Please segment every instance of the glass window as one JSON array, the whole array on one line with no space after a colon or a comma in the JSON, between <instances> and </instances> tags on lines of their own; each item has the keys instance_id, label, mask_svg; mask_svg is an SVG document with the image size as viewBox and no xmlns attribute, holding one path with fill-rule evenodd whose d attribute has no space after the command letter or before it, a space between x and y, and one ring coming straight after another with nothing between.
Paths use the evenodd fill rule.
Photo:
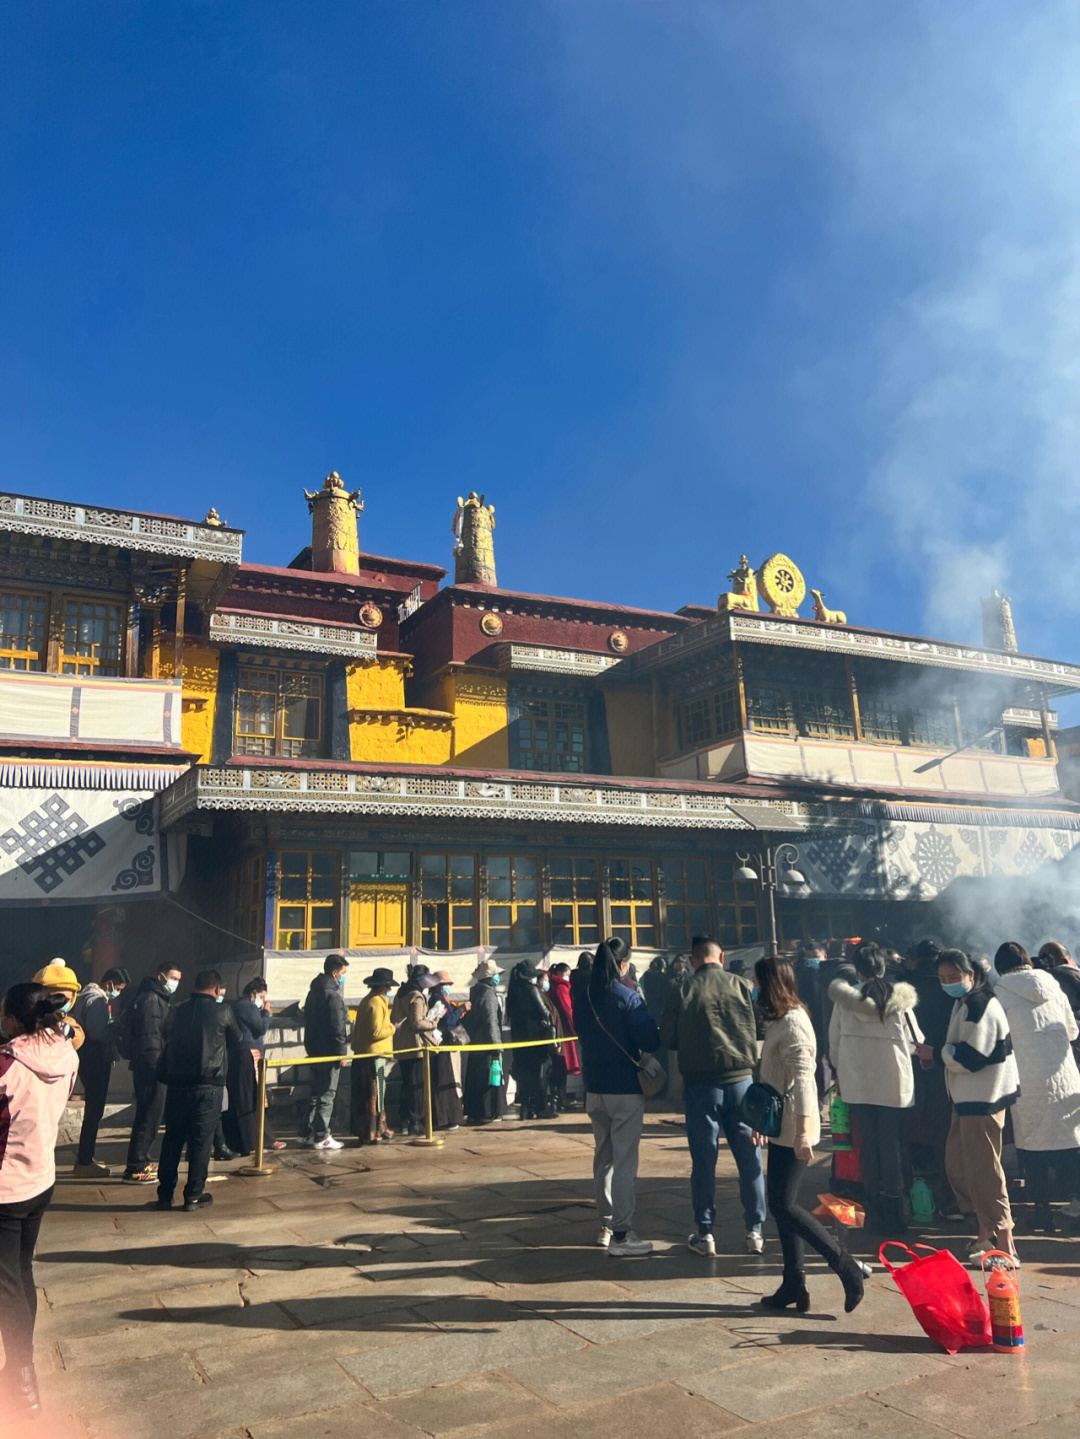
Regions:
<instances>
[{"instance_id":1,"label":"glass window","mask_svg":"<svg viewBox=\"0 0 1080 1439\"><path fill-rule=\"evenodd\" d=\"M488 888L487 918L489 943L494 946L510 949L529 949L539 945L539 860L534 857L510 856L489 856L487 860Z\"/></svg>"},{"instance_id":2,"label":"glass window","mask_svg":"<svg viewBox=\"0 0 1080 1439\"><path fill-rule=\"evenodd\" d=\"M655 881L652 862L646 859L620 858L609 860L611 936L621 938L632 947L655 947L657 939Z\"/></svg>"},{"instance_id":3,"label":"glass window","mask_svg":"<svg viewBox=\"0 0 1080 1439\"><path fill-rule=\"evenodd\" d=\"M760 732L789 735L793 732L794 718L790 691L785 684L763 681L747 684L746 698L749 729Z\"/></svg>"},{"instance_id":4,"label":"glass window","mask_svg":"<svg viewBox=\"0 0 1080 1439\"><path fill-rule=\"evenodd\" d=\"M44 671L46 667L48 599L47 595L18 591L0 592L0 669L27 671Z\"/></svg>"},{"instance_id":5,"label":"glass window","mask_svg":"<svg viewBox=\"0 0 1080 1439\"><path fill-rule=\"evenodd\" d=\"M922 707L911 711L909 721L910 744L949 749L956 747L958 740L955 708L951 701L940 705Z\"/></svg>"},{"instance_id":6,"label":"glass window","mask_svg":"<svg viewBox=\"0 0 1080 1439\"><path fill-rule=\"evenodd\" d=\"M321 675L266 667L244 666L240 669L236 712L235 749L236 754L297 758L318 757L322 748L323 708L323 680Z\"/></svg>"},{"instance_id":7,"label":"glass window","mask_svg":"<svg viewBox=\"0 0 1080 1439\"><path fill-rule=\"evenodd\" d=\"M688 697L676 706L679 744L681 750L688 750L702 746L711 740L735 734L740 730L739 704L737 687L730 684L703 694Z\"/></svg>"},{"instance_id":8,"label":"glass window","mask_svg":"<svg viewBox=\"0 0 1080 1439\"><path fill-rule=\"evenodd\" d=\"M711 933L710 914L705 860L691 858L685 859L665 860L663 864L666 888L666 919L665 942L668 947L685 950L689 948L693 935Z\"/></svg>"},{"instance_id":9,"label":"glass window","mask_svg":"<svg viewBox=\"0 0 1080 1439\"><path fill-rule=\"evenodd\" d=\"M407 881L410 876L410 856L408 852L398 852L384 851L380 852L352 850L349 857L349 878L354 881Z\"/></svg>"},{"instance_id":10,"label":"glass window","mask_svg":"<svg viewBox=\"0 0 1080 1439\"><path fill-rule=\"evenodd\" d=\"M65 601L59 673L79 675L116 676L122 673L123 623L124 611L121 605L75 598Z\"/></svg>"},{"instance_id":11,"label":"glass window","mask_svg":"<svg viewBox=\"0 0 1080 1439\"><path fill-rule=\"evenodd\" d=\"M450 855L438 853L420 855L422 945L427 948L447 950L470 947L478 942L476 899L476 856L469 854Z\"/></svg>"},{"instance_id":12,"label":"glass window","mask_svg":"<svg viewBox=\"0 0 1080 1439\"><path fill-rule=\"evenodd\" d=\"M712 869L712 885L716 905L717 925L714 934L722 947L726 949L756 944L759 940L758 911L754 882L735 881L735 864L729 860L717 860Z\"/></svg>"},{"instance_id":13,"label":"glass window","mask_svg":"<svg viewBox=\"0 0 1080 1439\"><path fill-rule=\"evenodd\" d=\"M601 934L601 906L598 863L597 858L557 855L550 860L552 943L557 944L574 944L584 947L599 944Z\"/></svg>"},{"instance_id":14,"label":"glass window","mask_svg":"<svg viewBox=\"0 0 1080 1439\"><path fill-rule=\"evenodd\" d=\"M278 884L276 926L276 948L286 950L307 950L332 949L339 941L339 854L335 851L282 851L277 858Z\"/></svg>"},{"instance_id":15,"label":"glass window","mask_svg":"<svg viewBox=\"0 0 1080 1439\"><path fill-rule=\"evenodd\" d=\"M515 721L518 764L525 770L583 773L586 768L586 728L584 703L572 700L537 698L521 702L519 716Z\"/></svg>"}]
</instances>

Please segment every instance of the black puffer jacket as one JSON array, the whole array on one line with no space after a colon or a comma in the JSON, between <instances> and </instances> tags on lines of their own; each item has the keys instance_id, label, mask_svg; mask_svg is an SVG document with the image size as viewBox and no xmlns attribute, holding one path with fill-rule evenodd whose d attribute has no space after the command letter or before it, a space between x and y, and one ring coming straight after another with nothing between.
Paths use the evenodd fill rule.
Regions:
<instances>
[{"instance_id":1,"label":"black puffer jacket","mask_svg":"<svg viewBox=\"0 0 1080 1439\"><path fill-rule=\"evenodd\" d=\"M158 1077L169 1086L186 1087L224 1085L227 1071L227 1041L240 1042L240 1029L231 1007L218 1003L214 996L195 993L173 1012L163 1056L158 1069Z\"/></svg>"},{"instance_id":2,"label":"black puffer jacket","mask_svg":"<svg viewBox=\"0 0 1080 1439\"><path fill-rule=\"evenodd\" d=\"M138 993L125 1017L125 1051L132 1069L156 1070L163 1053L171 1014L173 997L156 977L147 977L141 982Z\"/></svg>"},{"instance_id":3,"label":"black puffer jacket","mask_svg":"<svg viewBox=\"0 0 1080 1439\"><path fill-rule=\"evenodd\" d=\"M314 1058L344 1055L348 1052L348 1016L341 988L331 976L321 973L313 979L304 1004L304 1042L306 1053Z\"/></svg>"},{"instance_id":4,"label":"black puffer jacket","mask_svg":"<svg viewBox=\"0 0 1080 1439\"><path fill-rule=\"evenodd\" d=\"M252 1000L243 998L233 1001L231 1006L240 1030L240 1041L245 1048L262 1050L266 1031L270 1023L270 1016L266 1011L256 1006Z\"/></svg>"}]
</instances>

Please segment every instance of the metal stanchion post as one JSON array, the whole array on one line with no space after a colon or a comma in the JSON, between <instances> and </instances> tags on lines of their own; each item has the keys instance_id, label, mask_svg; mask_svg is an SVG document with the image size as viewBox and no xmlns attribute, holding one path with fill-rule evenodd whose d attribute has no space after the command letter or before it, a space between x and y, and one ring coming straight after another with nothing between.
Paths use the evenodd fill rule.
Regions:
<instances>
[{"instance_id":1,"label":"metal stanchion post","mask_svg":"<svg viewBox=\"0 0 1080 1439\"><path fill-rule=\"evenodd\" d=\"M256 1140L255 1161L253 1165L241 1166L237 1172L247 1176L267 1176L276 1172L276 1165L268 1165L264 1163L265 1130L265 1120L267 1096L267 1061L264 1053L259 1057L258 1072L259 1077L258 1088L258 1122Z\"/></svg>"},{"instance_id":2,"label":"metal stanchion post","mask_svg":"<svg viewBox=\"0 0 1080 1439\"><path fill-rule=\"evenodd\" d=\"M423 1045L421 1052L423 1099L425 1114L425 1136L412 1141L416 1146L431 1147L440 1147L443 1142L441 1138L435 1138L433 1130L433 1111L430 1068L430 1046Z\"/></svg>"}]
</instances>

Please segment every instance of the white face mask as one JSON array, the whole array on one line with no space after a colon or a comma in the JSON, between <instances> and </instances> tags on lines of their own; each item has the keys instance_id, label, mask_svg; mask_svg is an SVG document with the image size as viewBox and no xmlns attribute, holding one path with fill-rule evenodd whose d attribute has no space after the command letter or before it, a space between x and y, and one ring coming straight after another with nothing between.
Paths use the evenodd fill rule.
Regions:
<instances>
[{"instance_id":1,"label":"white face mask","mask_svg":"<svg viewBox=\"0 0 1080 1439\"><path fill-rule=\"evenodd\" d=\"M254 996L252 1000L253 1003L256 1008L261 1010L264 1006L265 1001L262 997Z\"/></svg>"},{"instance_id":2,"label":"white face mask","mask_svg":"<svg viewBox=\"0 0 1080 1439\"><path fill-rule=\"evenodd\" d=\"M164 987L167 993L171 994L177 992L179 981L172 979L166 979L164 982Z\"/></svg>"},{"instance_id":3,"label":"white face mask","mask_svg":"<svg viewBox=\"0 0 1080 1439\"><path fill-rule=\"evenodd\" d=\"M225 997L225 993L220 993L215 996L217 1004L223 1004Z\"/></svg>"}]
</instances>

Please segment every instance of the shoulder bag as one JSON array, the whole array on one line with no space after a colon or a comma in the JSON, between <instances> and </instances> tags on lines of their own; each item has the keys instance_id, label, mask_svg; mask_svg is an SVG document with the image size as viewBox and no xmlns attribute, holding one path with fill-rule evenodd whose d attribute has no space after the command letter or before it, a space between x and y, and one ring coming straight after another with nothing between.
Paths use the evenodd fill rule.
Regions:
<instances>
[{"instance_id":1,"label":"shoulder bag","mask_svg":"<svg viewBox=\"0 0 1080 1439\"><path fill-rule=\"evenodd\" d=\"M590 994L586 988L586 995L590 1009L599 1029L608 1039L635 1067L640 1088L644 1097L649 1098L659 1095L667 1083L667 1072L654 1056L646 1053L635 1059L624 1046L619 1043L604 1026L597 1013Z\"/></svg>"}]
</instances>

